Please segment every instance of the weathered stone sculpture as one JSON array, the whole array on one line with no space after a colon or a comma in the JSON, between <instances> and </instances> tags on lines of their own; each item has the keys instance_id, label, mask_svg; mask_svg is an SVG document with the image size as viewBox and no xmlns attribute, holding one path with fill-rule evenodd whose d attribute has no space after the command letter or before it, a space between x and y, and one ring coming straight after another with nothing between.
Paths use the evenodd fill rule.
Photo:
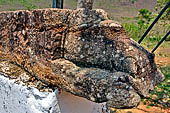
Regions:
<instances>
[{"instance_id":1,"label":"weathered stone sculpture","mask_svg":"<svg viewBox=\"0 0 170 113\"><path fill-rule=\"evenodd\" d=\"M49 85L56 86L75 95L83 97L95 102L107 102L108 107L120 108L137 106L140 101L140 96L147 96L150 90L153 90L154 86L164 80L164 78L162 74L156 66L154 59L154 55L150 53L134 41L127 36L122 26L119 24L108 19L107 14L102 10L90 10L78 9L76 10L46 9L41 10L27 11L3 12L0 13L0 58L1 62L5 62L10 65L15 65L27 72L31 75L36 77L39 80ZM1 72L10 75L10 72L5 72L5 67L1 67Z\"/></svg>"},{"instance_id":2,"label":"weathered stone sculpture","mask_svg":"<svg viewBox=\"0 0 170 113\"><path fill-rule=\"evenodd\" d=\"M92 9L93 8L93 4L94 0L78 0L77 7L78 8Z\"/></svg>"}]
</instances>

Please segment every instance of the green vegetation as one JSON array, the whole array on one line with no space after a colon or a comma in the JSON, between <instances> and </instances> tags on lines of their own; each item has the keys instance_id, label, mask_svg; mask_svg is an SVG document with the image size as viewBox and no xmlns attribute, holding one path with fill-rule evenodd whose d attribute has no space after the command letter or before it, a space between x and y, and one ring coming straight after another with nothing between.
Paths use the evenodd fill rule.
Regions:
<instances>
[{"instance_id":1,"label":"green vegetation","mask_svg":"<svg viewBox=\"0 0 170 113\"><path fill-rule=\"evenodd\" d=\"M27 10L31 10L37 8L36 5L33 4L33 1L35 0L28 0L30 1L26 0L20 0L21 3L25 6ZM39 1L39 2L40 2L41 1ZM37 0L37 1L38 1L38 0Z\"/></svg>"},{"instance_id":2,"label":"green vegetation","mask_svg":"<svg viewBox=\"0 0 170 113\"><path fill-rule=\"evenodd\" d=\"M169 1L170 0L157 0L157 5L156 10L157 10L164 7ZM163 17L165 19L170 19L170 6L165 13Z\"/></svg>"},{"instance_id":3,"label":"green vegetation","mask_svg":"<svg viewBox=\"0 0 170 113\"><path fill-rule=\"evenodd\" d=\"M135 1L138 1L136 0L130 0L134 5Z\"/></svg>"},{"instance_id":4,"label":"green vegetation","mask_svg":"<svg viewBox=\"0 0 170 113\"><path fill-rule=\"evenodd\" d=\"M138 17L134 18L130 18L132 22L125 21L125 23L123 24L126 31L130 37L137 41L140 39L140 38L144 33L151 23L156 18L157 14L154 14L150 11L146 9L140 9L139 12ZM167 32L169 31L170 27L169 23L170 21L168 21L163 18L160 20L159 20L150 32L146 37L142 43L142 44L146 49L148 48L152 48L156 46L156 45ZM164 42L163 45L163 47L170 47L170 46L169 42Z\"/></svg>"},{"instance_id":5,"label":"green vegetation","mask_svg":"<svg viewBox=\"0 0 170 113\"><path fill-rule=\"evenodd\" d=\"M44 8L51 7L51 6L48 1L40 0L0 0L0 10L3 10L3 8L6 10L12 11L16 10L20 9L18 10L22 9L27 10L32 10L38 8Z\"/></svg>"},{"instance_id":6,"label":"green vegetation","mask_svg":"<svg viewBox=\"0 0 170 113\"><path fill-rule=\"evenodd\" d=\"M164 82L163 82L155 87L154 91L152 93L151 91L150 97L147 97L149 98L143 100L143 103L146 104L147 104L151 106L160 106L164 108L170 108L170 64L169 66L165 66L160 68L162 73L165 75L165 79Z\"/></svg>"},{"instance_id":7,"label":"green vegetation","mask_svg":"<svg viewBox=\"0 0 170 113\"><path fill-rule=\"evenodd\" d=\"M142 47L143 46L147 49L153 49L158 43L162 38L168 31L169 28L170 30L170 26L162 26L159 24L154 26L156 27L154 28L153 28L143 41L142 43ZM144 33L148 27L149 24L144 25L143 23L143 25L135 23L124 23L123 25L128 35L136 41L139 41L140 38ZM165 41L162 45L161 47L166 47L166 48L170 47L170 46L169 42L167 42ZM166 29L162 31L160 31L161 27L162 29Z\"/></svg>"}]
</instances>

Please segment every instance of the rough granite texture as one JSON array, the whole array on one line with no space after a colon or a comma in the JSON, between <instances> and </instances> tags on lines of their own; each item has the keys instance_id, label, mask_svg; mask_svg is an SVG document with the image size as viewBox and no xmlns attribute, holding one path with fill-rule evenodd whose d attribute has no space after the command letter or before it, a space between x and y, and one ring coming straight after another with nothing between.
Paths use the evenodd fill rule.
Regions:
<instances>
[{"instance_id":1,"label":"rough granite texture","mask_svg":"<svg viewBox=\"0 0 170 113\"><path fill-rule=\"evenodd\" d=\"M95 102L107 102L108 107L122 108L133 107L137 106L140 101L140 96L147 96L151 90L153 90L154 86L164 80L164 77L157 67L154 61L154 54L150 53L137 43L127 36L122 26L118 23L108 19L107 13L102 10L91 10L79 9L75 10L63 9L43 9L41 10L25 11L3 12L0 13L0 61L7 66L1 65L0 71L9 75L14 72L16 76L20 76L20 73L14 69L10 69L8 65L14 65L21 70L36 78L38 80L48 85L60 88L75 95L83 97Z\"/></svg>"}]
</instances>

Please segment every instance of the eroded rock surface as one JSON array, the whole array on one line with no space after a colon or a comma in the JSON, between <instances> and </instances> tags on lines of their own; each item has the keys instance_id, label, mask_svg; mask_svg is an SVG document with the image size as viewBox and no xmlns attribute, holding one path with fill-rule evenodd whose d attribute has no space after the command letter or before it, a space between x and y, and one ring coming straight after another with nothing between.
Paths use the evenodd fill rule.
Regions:
<instances>
[{"instance_id":1,"label":"eroded rock surface","mask_svg":"<svg viewBox=\"0 0 170 113\"><path fill-rule=\"evenodd\" d=\"M140 101L140 95L147 96L150 90L153 90L154 86L164 80L164 77L157 67L154 61L154 55L150 53L126 35L125 31L122 26L118 23L108 19L107 14L102 10L87 10L81 9L73 10L63 9L65 10L57 9L41 9L43 10L26 11L4 12L0 13L0 61L9 65L16 65L21 70L36 78L38 80L48 85L57 87L62 89L75 95L83 97L95 102L107 102L107 106L110 107L120 108L137 106ZM7 74L12 73L12 70L5 71L6 66L2 65L0 71Z\"/></svg>"}]
</instances>

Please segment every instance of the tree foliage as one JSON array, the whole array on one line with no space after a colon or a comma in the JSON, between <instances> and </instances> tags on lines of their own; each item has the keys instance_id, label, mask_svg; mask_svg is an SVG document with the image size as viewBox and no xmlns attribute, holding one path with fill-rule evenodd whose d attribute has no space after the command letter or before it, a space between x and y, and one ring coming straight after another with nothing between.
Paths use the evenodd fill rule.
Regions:
<instances>
[{"instance_id":1,"label":"tree foliage","mask_svg":"<svg viewBox=\"0 0 170 113\"><path fill-rule=\"evenodd\" d=\"M153 17L152 16L152 12L147 9L140 9L139 12L139 18L140 18L138 22L138 24L143 26L143 24L149 24L151 20Z\"/></svg>"},{"instance_id":2,"label":"tree foliage","mask_svg":"<svg viewBox=\"0 0 170 113\"><path fill-rule=\"evenodd\" d=\"M138 0L130 0L133 4Z\"/></svg>"}]
</instances>

